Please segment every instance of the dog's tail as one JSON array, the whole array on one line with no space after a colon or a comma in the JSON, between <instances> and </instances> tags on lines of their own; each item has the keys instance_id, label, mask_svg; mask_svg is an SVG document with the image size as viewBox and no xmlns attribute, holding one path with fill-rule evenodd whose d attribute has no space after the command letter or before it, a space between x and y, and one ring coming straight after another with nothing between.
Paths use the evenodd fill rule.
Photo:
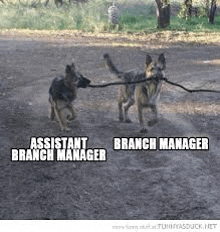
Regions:
<instances>
[{"instance_id":1,"label":"dog's tail","mask_svg":"<svg viewBox=\"0 0 220 232\"><path fill-rule=\"evenodd\" d=\"M115 74L119 79L123 73L124 72L119 71L116 67L112 61L110 55L109 57L109 53L108 55L107 53L103 55L105 62L111 73Z\"/></svg>"}]
</instances>

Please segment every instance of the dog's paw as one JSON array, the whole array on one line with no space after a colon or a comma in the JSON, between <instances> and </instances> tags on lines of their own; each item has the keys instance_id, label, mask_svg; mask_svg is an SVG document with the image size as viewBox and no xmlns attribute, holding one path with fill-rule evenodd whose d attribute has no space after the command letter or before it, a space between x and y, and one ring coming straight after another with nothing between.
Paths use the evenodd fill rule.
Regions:
<instances>
[{"instance_id":1,"label":"dog's paw","mask_svg":"<svg viewBox=\"0 0 220 232\"><path fill-rule=\"evenodd\" d=\"M140 131L140 133L147 133L149 131L145 128L142 128Z\"/></svg>"},{"instance_id":2,"label":"dog's paw","mask_svg":"<svg viewBox=\"0 0 220 232\"><path fill-rule=\"evenodd\" d=\"M152 127L150 126L152 126L158 122L158 119L154 119L148 122L148 126Z\"/></svg>"},{"instance_id":3,"label":"dog's paw","mask_svg":"<svg viewBox=\"0 0 220 232\"><path fill-rule=\"evenodd\" d=\"M67 131L65 132L71 131L71 128L67 127L65 128L61 128L61 131Z\"/></svg>"}]
</instances>

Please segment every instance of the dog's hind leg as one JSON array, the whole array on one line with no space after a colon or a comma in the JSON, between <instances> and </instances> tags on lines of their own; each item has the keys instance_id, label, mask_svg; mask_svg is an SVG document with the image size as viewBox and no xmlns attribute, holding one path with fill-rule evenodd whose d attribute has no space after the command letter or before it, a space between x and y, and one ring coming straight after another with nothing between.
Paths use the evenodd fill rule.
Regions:
<instances>
[{"instance_id":1,"label":"dog's hind leg","mask_svg":"<svg viewBox=\"0 0 220 232\"><path fill-rule=\"evenodd\" d=\"M71 121L75 119L76 118L76 114L74 109L71 103L70 102L67 106L67 108L70 112L71 113L67 115L67 119Z\"/></svg>"},{"instance_id":2,"label":"dog's hind leg","mask_svg":"<svg viewBox=\"0 0 220 232\"><path fill-rule=\"evenodd\" d=\"M50 113L49 117L53 122L55 119L55 113L54 109L55 103L50 96L49 100L50 104Z\"/></svg>"},{"instance_id":3,"label":"dog's hind leg","mask_svg":"<svg viewBox=\"0 0 220 232\"><path fill-rule=\"evenodd\" d=\"M50 116L50 118L53 122L55 119L55 115L54 106L51 105Z\"/></svg>"},{"instance_id":4,"label":"dog's hind leg","mask_svg":"<svg viewBox=\"0 0 220 232\"><path fill-rule=\"evenodd\" d=\"M124 105L124 112L125 122L127 123L131 123L131 121L129 117L128 116L128 112L129 108L133 105L135 101L134 100L131 96L126 103Z\"/></svg>"},{"instance_id":5,"label":"dog's hind leg","mask_svg":"<svg viewBox=\"0 0 220 232\"><path fill-rule=\"evenodd\" d=\"M119 116L119 121L123 121L124 119L122 107L123 103L120 101L118 102Z\"/></svg>"}]
</instances>

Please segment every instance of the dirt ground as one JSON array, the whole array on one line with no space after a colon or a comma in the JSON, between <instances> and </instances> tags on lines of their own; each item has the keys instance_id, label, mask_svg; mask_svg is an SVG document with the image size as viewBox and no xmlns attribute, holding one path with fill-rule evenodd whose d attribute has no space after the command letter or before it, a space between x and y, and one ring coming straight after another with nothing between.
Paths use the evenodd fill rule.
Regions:
<instances>
[{"instance_id":1,"label":"dirt ground","mask_svg":"<svg viewBox=\"0 0 220 232\"><path fill-rule=\"evenodd\" d=\"M61 132L57 123L52 122L48 117L48 91L51 81L56 75L64 74L65 65L74 61L80 71L91 80L93 84L107 83L115 81L103 64L102 54L108 52L114 58L117 65L121 70L127 70L135 68L144 69L145 56L147 52L154 57L164 51L167 61L166 74L170 81L179 83L189 88L203 88L220 90L220 46L215 45L191 46L158 44L153 46L142 43L139 47L121 46L113 46L114 40L102 41L81 36L71 39L62 38L56 39L27 38L20 36L0 35L0 186L0 219L140 219L144 220L153 219L220 219L220 154L219 150L220 134L220 94L212 93L188 93L176 87L164 84L161 92L160 111L160 121L144 134L139 133L139 125L135 105L130 110L130 116L133 122L129 124L119 122L116 98L117 94L117 86L100 89L79 89L77 99L74 103L77 110L77 119L70 124L71 132ZM89 137L88 148L105 148L107 152L107 162L11 162L11 148L29 148L30 137L47 137L73 136L74 137L85 136ZM146 150L136 151L114 151L112 141L114 137L209 137L209 151L150 151Z\"/></svg>"}]
</instances>

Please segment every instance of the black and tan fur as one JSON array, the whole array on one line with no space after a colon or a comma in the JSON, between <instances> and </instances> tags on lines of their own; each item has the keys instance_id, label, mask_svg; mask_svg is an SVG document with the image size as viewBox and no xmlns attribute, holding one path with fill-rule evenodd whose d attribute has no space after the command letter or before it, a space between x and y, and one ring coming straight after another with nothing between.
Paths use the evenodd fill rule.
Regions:
<instances>
[{"instance_id":1,"label":"black and tan fur","mask_svg":"<svg viewBox=\"0 0 220 232\"><path fill-rule=\"evenodd\" d=\"M61 76L54 78L51 84L49 91L49 101L51 105L51 111L50 116L51 120L53 120L57 119L59 123L61 130L70 130L67 125L67 123L66 118L70 121L75 119L76 115L75 111L72 105L72 101L76 99L77 95L77 88L85 88L90 82L91 81L84 77L81 73L77 72L75 67L73 63L71 64L73 65L67 65L66 68L65 72L65 76ZM70 113L70 115L69 113L65 119L65 114L64 110L67 109Z\"/></svg>"},{"instance_id":2,"label":"black and tan fur","mask_svg":"<svg viewBox=\"0 0 220 232\"><path fill-rule=\"evenodd\" d=\"M146 132L147 130L145 127L143 117L143 108L150 108L154 114L154 119L148 122L148 126L153 126L158 120L158 115L157 104L159 99L162 82L161 77L165 77L164 71L166 66L165 58L163 52L155 63L149 55L146 56L146 61L145 72L143 73L136 71L122 72L117 69L113 63L109 55L104 53L104 58L107 66L111 72L119 78L120 78L125 82L130 82L142 80L145 78L155 78L151 80L153 81L148 81L137 84L127 85L121 85L119 88L118 100L119 116L119 121L131 122L128 116L128 111L131 106L136 102L138 110L138 115L141 129L140 132Z\"/></svg>"}]
</instances>

